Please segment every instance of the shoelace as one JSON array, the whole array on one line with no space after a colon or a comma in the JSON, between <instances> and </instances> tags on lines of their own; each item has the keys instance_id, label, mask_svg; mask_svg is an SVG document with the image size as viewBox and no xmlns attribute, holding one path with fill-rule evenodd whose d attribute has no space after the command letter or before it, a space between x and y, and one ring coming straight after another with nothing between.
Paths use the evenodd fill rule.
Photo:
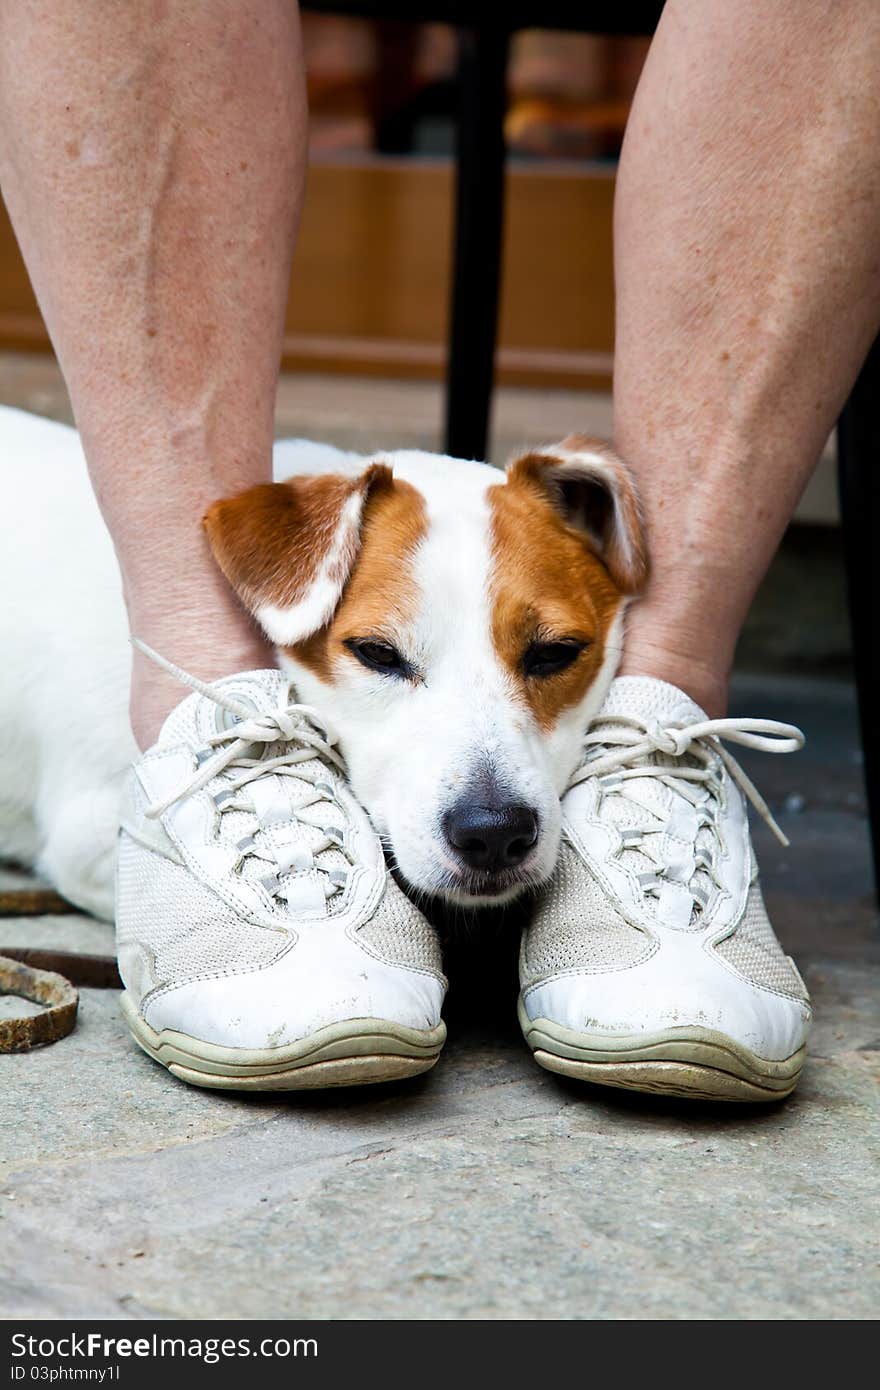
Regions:
<instances>
[{"instance_id":1,"label":"shoelace","mask_svg":"<svg viewBox=\"0 0 880 1390\"><path fill-rule=\"evenodd\" d=\"M769 753L790 753L804 747L804 734L795 726L767 719L732 718L705 720L682 726L668 725L620 715L602 715L599 727L585 735L585 757L568 786L596 778L603 796L621 792L628 779L655 778L691 803L697 811L697 828L718 832L715 808L721 792L720 762L783 846L790 844L755 785L720 740ZM653 822L621 829L621 849L639 849L650 860L644 838L663 830L657 816ZM701 869L718 885L714 857L695 847L694 875ZM658 863L656 872L638 875L643 891L655 892L665 877L665 865ZM644 762L655 754L692 761L672 764ZM707 895L688 884L698 907L706 907Z\"/></svg>"},{"instance_id":2,"label":"shoelace","mask_svg":"<svg viewBox=\"0 0 880 1390\"><path fill-rule=\"evenodd\" d=\"M293 777L312 786L313 794L294 807L285 799L276 807L277 820L302 824L322 837L310 846L299 837L280 847L262 847L251 834L237 843L238 859L234 867L238 871L249 856L269 863L271 871L258 880L270 896L289 897L289 890L280 880L290 873L318 869L327 899L345 888L348 876L346 870L322 867L317 858L323 851L333 848L352 866L354 861L345 844L343 834L335 827L322 825L317 817L302 814L326 801L340 808L333 786L322 780L317 770L303 765L318 760L344 772L344 760L334 747L338 736L328 721L311 706L294 703L258 715L213 686L184 671L135 637L131 644L171 676L237 717L238 723L207 738L205 748L197 754L199 764L193 776L163 800L147 806L145 813L151 820L159 817L170 807L203 789L216 777L239 770L213 798L220 815L233 809L256 815L256 807L238 794L250 784L267 776ZM287 744L285 750L267 759L264 754L272 744ZM254 757L254 749L262 744L262 751Z\"/></svg>"}]
</instances>

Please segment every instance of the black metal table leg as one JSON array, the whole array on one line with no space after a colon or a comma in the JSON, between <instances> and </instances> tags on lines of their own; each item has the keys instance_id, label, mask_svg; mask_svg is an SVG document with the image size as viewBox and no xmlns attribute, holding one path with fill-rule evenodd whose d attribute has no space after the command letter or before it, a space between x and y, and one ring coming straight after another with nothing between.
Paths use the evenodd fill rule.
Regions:
<instances>
[{"instance_id":1,"label":"black metal table leg","mask_svg":"<svg viewBox=\"0 0 880 1390\"><path fill-rule=\"evenodd\" d=\"M880 337L872 347L838 423L839 480L855 672L857 684L867 798L870 823L876 888L880 899L880 661L877 654L880 582L880 395Z\"/></svg>"},{"instance_id":2,"label":"black metal table leg","mask_svg":"<svg viewBox=\"0 0 880 1390\"><path fill-rule=\"evenodd\" d=\"M453 456L482 459L486 457L494 371L502 253L505 149L503 127L506 103L506 80L510 35L503 28L460 30L459 97L454 258L447 383L445 450Z\"/></svg>"}]
</instances>

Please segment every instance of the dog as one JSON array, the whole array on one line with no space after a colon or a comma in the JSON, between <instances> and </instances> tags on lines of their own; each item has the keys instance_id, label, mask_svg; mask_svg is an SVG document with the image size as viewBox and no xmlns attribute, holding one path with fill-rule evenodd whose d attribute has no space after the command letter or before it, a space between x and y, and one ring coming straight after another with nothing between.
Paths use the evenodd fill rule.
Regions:
<instances>
[{"instance_id":1,"label":"dog","mask_svg":"<svg viewBox=\"0 0 880 1390\"><path fill-rule=\"evenodd\" d=\"M279 442L274 450L274 481L212 504L203 521L215 558L241 601L272 641L301 701L316 708L337 729L352 788L381 835L392 866L414 894L476 907L502 904L546 880L555 865L560 837L560 797L579 758L584 731L600 707L618 663L625 607L644 585L647 570L643 526L634 482L623 462L604 444L573 435L556 445L526 452L500 469L412 450L366 458L302 440ZM69 427L0 407L0 456L4 473L0 577L4 598L0 615L0 856L31 865L76 906L110 920L121 781L137 752L127 719L130 651L121 585L113 548L93 495L77 433Z\"/></svg>"}]
</instances>

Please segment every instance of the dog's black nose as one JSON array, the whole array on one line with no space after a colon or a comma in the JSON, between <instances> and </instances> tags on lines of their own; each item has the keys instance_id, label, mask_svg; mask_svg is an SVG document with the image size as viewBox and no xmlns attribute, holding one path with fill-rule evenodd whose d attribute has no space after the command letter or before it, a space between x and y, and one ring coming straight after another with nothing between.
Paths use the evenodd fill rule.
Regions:
<instances>
[{"instance_id":1,"label":"dog's black nose","mask_svg":"<svg viewBox=\"0 0 880 1390\"><path fill-rule=\"evenodd\" d=\"M538 820L533 810L525 805L509 804L492 807L463 801L446 814L444 822L446 836L458 855L469 867L488 872L496 872L516 866L524 860L538 839Z\"/></svg>"}]
</instances>

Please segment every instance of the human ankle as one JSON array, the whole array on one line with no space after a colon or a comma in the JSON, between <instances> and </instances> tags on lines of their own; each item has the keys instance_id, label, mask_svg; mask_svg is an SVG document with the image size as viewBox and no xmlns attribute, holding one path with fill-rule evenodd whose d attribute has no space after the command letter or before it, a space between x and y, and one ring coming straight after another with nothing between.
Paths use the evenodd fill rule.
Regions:
<instances>
[{"instance_id":1,"label":"human ankle","mask_svg":"<svg viewBox=\"0 0 880 1390\"><path fill-rule=\"evenodd\" d=\"M138 628L132 623L132 633L162 656L188 673L206 681L213 681L240 671L266 668L275 664L272 650L259 633L248 625L241 614L242 623L223 633L212 627L215 641L203 630L195 633L185 627L172 630L167 626ZM142 652L136 648L133 653L130 704L131 725L137 745L144 750L155 742L166 718L187 694L186 689Z\"/></svg>"},{"instance_id":2,"label":"human ankle","mask_svg":"<svg viewBox=\"0 0 880 1390\"><path fill-rule=\"evenodd\" d=\"M625 645L623 657L617 674L621 676L645 676L662 680L683 691L711 718L723 717L727 709L729 682L729 672L726 668L721 672L715 667L688 654L660 644L639 642Z\"/></svg>"},{"instance_id":3,"label":"human ankle","mask_svg":"<svg viewBox=\"0 0 880 1390\"><path fill-rule=\"evenodd\" d=\"M167 563L134 579L123 570L130 633L167 660L202 680L213 681L240 671L265 668L276 664L271 646L241 606L211 559L203 562L197 551L190 563L172 571ZM166 717L186 695L184 687L137 649L133 654L130 713L134 737L142 749L154 743Z\"/></svg>"}]
</instances>

